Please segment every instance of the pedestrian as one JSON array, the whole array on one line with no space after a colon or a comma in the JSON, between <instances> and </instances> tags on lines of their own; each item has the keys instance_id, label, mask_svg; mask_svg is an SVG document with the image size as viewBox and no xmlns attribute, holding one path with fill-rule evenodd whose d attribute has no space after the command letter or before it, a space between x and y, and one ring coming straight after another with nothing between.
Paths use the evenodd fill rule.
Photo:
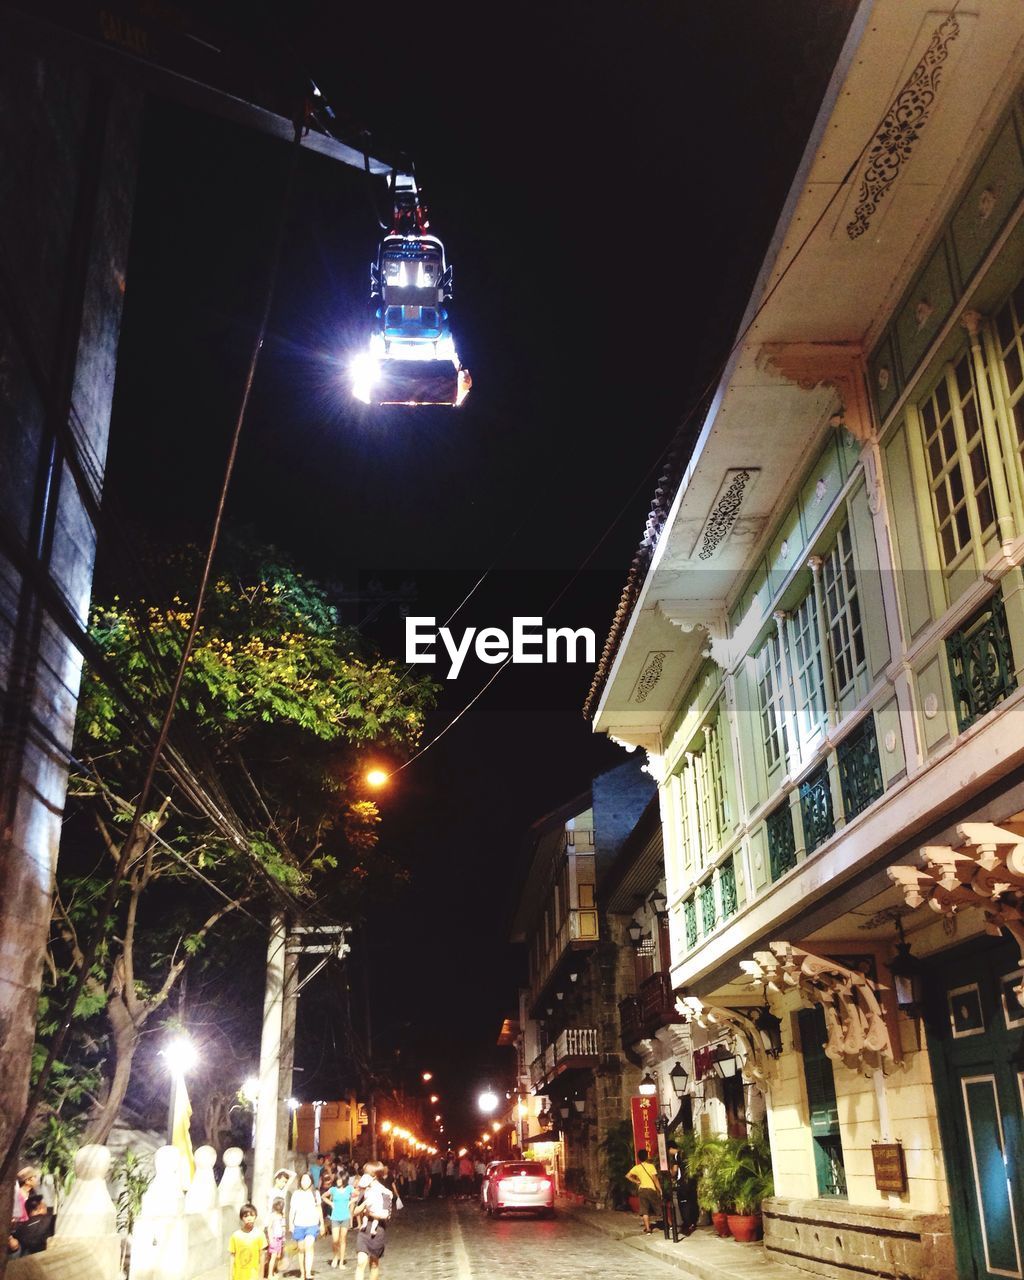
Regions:
<instances>
[{"instance_id":1,"label":"pedestrian","mask_svg":"<svg viewBox=\"0 0 1024 1280\"><path fill-rule=\"evenodd\" d=\"M484 1177L486 1173L486 1164L480 1157L474 1163L474 1171L473 1188L474 1196L479 1196L482 1186Z\"/></svg>"},{"instance_id":2,"label":"pedestrian","mask_svg":"<svg viewBox=\"0 0 1024 1280\"><path fill-rule=\"evenodd\" d=\"M260 1280L263 1274L264 1255L267 1245L267 1241L263 1231L256 1227L258 1212L255 1205L246 1202L239 1211L241 1227L232 1233L229 1243L229 1251L231 1258L231 1280Z\"/></svg>"},{"instance_id":3,"label":"pedestrian","mask_svg":"<svg viewBox=\"0 0 1024 1280\"><path fill-rule=\"evenodd\" d=\"M47 1240L53 1231L53 1218L46 1205L43 1196L37 1192L33 1192L27 1196L25 1206L27 1216L25 1220L13 1226L12 1235L16 1240L22 1255L28 1255L44 1252Z\"/></svg>"},{"instance_id":4,"label":"pedestrian","mask_svg":"<svg viewBox=\"0 0 1024 1280\"><path fill-rule=\"evenodd\" d=\"M394 1203L393 1193L378 1179L385 1168L378 1162L371 1161L363 1166L363 1175L359 1181L359 1199L353 1208L354 1221L357 1217L360 1223L356 1238L357 1267L356 1280L364 1280L367 1264L374 1280L379 1276L380 1264L386 1247L388 1226Z\"/></svg>"},{"instance_id":5,"label":"pedestrian","mask_svg":"<svg viewBox=\"0 0 1024 1280\"><path fill-rule=\"evenodd\" d=\"M637 1164L633 1166L625 1176L637 1189L644 1234L652 1234L651 1218L659 1214L662 1207L662 1193L657 1170L648 1158L647 1148L640 1148L637 1153Z\"/></svg>"},{"instance_id":6,"label":"pedestrian","mask_svg":"<svg viewBox=\"0 0 1024 1280\"><path fill-rule=\"evenodd\" d=\"M26 1201L28 1196L36 1192L39 1178L37 1169L31 1166L25 1166L17 1172L12 1218L14 1223L24 1222L27 1218Z\"/></svg>"},{"instance_id":7,"label":"pedestrian","mask_svg":"<svg viewBox=\"0 0 1024 1280\"><path fill-rule=\"evenodd\" d=\"M472 1192L472 1183L474 1168L473 1162L467 1154L460 1157L458 1164L458 1178L457 1191L460 1196L469 1196Z\"/></svg>"},{"instance_id":8,"label":"pedestrian","mask_svg":"<svg viewBox=\"0 0 1024 1280\"><path fill-rule=\"evenodd\" d=\"M289 1186L295 1176L291 1170L285 1168L281 1168L275 1173L272 1186L267 1196L264 1216L264 1220L267 1224L273 1212L274 1201L280 1198L287 1204Z\"/></svg>"},{"instance_id":9,"label":"pedestrian","mask_svg":"<svg viewBox=\"0 0 1024 1280\"><path fill-rule=\"evenodd\" d=\"M321 1153L317 1153L313 1157L312 1161L308 1164L308 1170L312 1179L314 1187L319 1187L324 1165L324 1158Z\"/></svg>"},{"instance_id":10,"label":"pedestrian","mask_svg":"<svg viewBox=\"0 0 1024 1280\"><path fill-rule=\"evenodd\" d=\"M332 1239L332 1258L330 1264L331 1268L339 1268L347 1264L344 1257L347 1234L351 1223L351 1204L354 1189L345 1173L337 1172L334 1184L322 1197L324 1204L330 1208L330 1223Z\"/></svg>"},{"instance_id":11,"label":"pedestrian","mask_svg":"<svg viewBox=\"0 0 1024 1280\"><path fill-rule=\"evenodd\" d=\"M297 1189L292 1192L289 1216L291 1234L297 1245L301 1280L309 1280L313 1273L314 1249L316 1239L325 1232L321 1200L318 1189L314 1189L313 1181L308 1171L301 1175Z\"/></svg>"},{"instance_id":12,"label":"pedestrian","mask_svg":"<svg viewBox=\"0 0 1024 1280\"><path fill-rule=\"evenodd\" d=\"M284 1245L287 1223L285 1215L285 1200L283 1196L278 1196L273 1199L266 1229L267 1247L267 1277L274 1277L283 1260Z\"/></svg>"}]
</instances>

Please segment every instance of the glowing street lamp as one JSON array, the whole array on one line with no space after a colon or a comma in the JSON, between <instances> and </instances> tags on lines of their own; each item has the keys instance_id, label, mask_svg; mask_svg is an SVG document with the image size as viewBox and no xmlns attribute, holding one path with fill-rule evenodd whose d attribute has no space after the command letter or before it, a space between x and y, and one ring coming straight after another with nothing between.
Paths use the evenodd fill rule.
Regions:
<instances>
[{"instance_id":1,"label":"glowing street lamp","mask_svg":"<svg viewBox=\"0 0 1024 1280\"><path fill-rule=\"evenodd\" d=\"M429 1071L423 1071L421 1078L424 1083L429 1083L433 1078L433 1073Z\"/></svg>"},{"instance_id":2,"label":"glowing street lamp","mask_svg":"<svg viewBox=\"0 0 1024 1280\"><path fill-rule=\"evenodd\" d=\"M492 1089L488 1086L478 1097L477 1104L480 1111L486 1115L492 1114L497 1108L499 1104L499 1099Z\"/></svg>"},{"instance_id":3,"label":"glowing street lamp","mask_svg":"<svg viewBox=\"0 0 1024 1280\"><path fill-rule=\"evenodd\" d=\"M168 1122L167 1130L169 1143L173 1142L175 1121L179 1108L179 1099L185 1087L185 1073L194 1066L198 1060L198 1054L194 1045L188 1036L181 1033L172 1037L159 1052L164 1059L170 1078L170 1092Z\"/></svg>"},{"instance_id":4,"label":"glowing street lamp","mask_svg":"<svg viewBox=\"0 0 1024 1280\"><path fill-rule=\"evenodd\" d=\"M390 779L390 775L382 769L378 768L373 768L366 773L365 780L368 785L374 788L379 788L385 785Z\"/></svg>"},{"instance_id":5,"label":"glowing street lamp","mask_svg":"<svg viewBox=\"0 0 1024 1280\"><path fill-rule=\"evenodd\" d=\"M439 1096L435 1094L430 1094L430 1103L436 1105L439 1101Z\"/></svg>"},{"instance_id":6,"label":"glowing street lamp","mask_svg":"<svg viewBox=\"0 0 1024 1280\"><path fill-rule=\"evenodd\" d=\"M492 1122L492 1131L496 1134L500 1131L502 1127L499 1121L496 1120Z\"/></svg>"}]
</instances>

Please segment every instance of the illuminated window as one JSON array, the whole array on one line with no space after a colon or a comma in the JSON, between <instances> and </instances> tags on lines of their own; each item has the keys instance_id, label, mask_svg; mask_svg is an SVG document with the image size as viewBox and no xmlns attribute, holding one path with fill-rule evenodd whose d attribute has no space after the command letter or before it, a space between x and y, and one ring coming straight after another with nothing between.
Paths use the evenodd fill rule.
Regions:
<instances>
[{"instance_id":1,"label":"illuminated window","mask_svg":"<svg viewBox=\"0 0 1024 1280\"><path fill-rule=\"evenodd\" d=\"M581 908L592 908L594 905L594 886L590 884L580 884L578 888L579 904Z\"/></svg>"},{"instance_id":2,"label":"illuminated window","mask_svg":"<svg viewBox=\"0 0 1024 1280\"><path fill-rule=\"evenodd\" d=\"M966 558L972 547L979 548L994 523L994 509L970 353L967 349L954 364L949 364L933 391L920 405L926 460L943 570L951 572Z\"/></svg>"},{"instance_id":3,"label":"illuminated window","mask_svg":"<svg viewBox=\"0 0 1024 1280\"><path fill-rule=\"evenodd\" d=\"M784 758L788 749L783 697L782 653L777 634L772 634L756 656L756 672L759 710L766 763L770 772Z\"/></svg>"},{"instance_id":4,"label":"illuminated window","mask_svg":"<svg viewBox=\"0 0 1024 1280\"><path fill-rule=\"evenodd\" d=\"M824 558L822 569L822 584L836 694L841 699L853 686L855 678L865 667L865 651L852 543L849 526L845 524L839 532L835 546Z\"/></svg>"},{"instance_id":5,"label":"illuminated window","mask_svg":"<svg viewBox=\"0 0 1024 1280\"><path fill-rule=\"evenodd\" d=\"M791 655L793 660L796 702L799 735L805 744L811 742L821 731L826 721L826 708L821 643L814 592L812 588L805 596L789 620Z\"/></svg>"}]
</instances>

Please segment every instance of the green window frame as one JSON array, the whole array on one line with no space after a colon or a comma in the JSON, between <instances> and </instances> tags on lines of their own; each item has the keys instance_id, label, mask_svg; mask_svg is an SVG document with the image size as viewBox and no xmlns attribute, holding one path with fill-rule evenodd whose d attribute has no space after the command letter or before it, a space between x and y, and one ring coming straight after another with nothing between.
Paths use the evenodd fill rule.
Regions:
<instances>
[{"instance_id":1,"label":"green window frame","mask_svg":"<svg viewBox=\"0 0 1024 1280\"><path fill-rule=\"evenodd\" d=\"M699 901L702 933L706 936L714 930L717 922L717 915L714 885L713 880L709 878L699 886L697 893Z\"/></svg>"},{"instance_id":2,"label":"green window frame","mask_svg":"<svg viewBox=\"0 0 1024 1280\"><path fill-rule=\"evenodd\" d=\"M700 866L705 866L713 860L729 829L730 819L730 800L723 758L727 745L723 740L723 732L720 718L716 716L704 729L704 746L692 756L697 802L697 823L700 836Z\"/></svg>"},{"instance_id":3,"label":"green window frame","mask_svg":"<svg viewBox=\"0 0 1024 1280\"><path fill-rule=\"evenodd\" d=\"M932 513L938 536L939 553L944 575L950 577L972 552L981 557L984 540L995 524L995 511L970 350L965 348L956 359L948 364L931 392L919 404L925 460L931 493Z\"/></svg>"},{"instance_id":4,"label":"green window frame","mask_svg":"<svg viewBox=\"0 0 1024 1280\"><path fill-rule=\"evenodd\" d=\"M1002 595L998 589L992 597L945 640L946 653L958 727L961 733L1007 698L1017 687L1010 638Z\"/></svg>"},{"instance_id":5,"label":"green window frame","mask_svg":"<svg viewBox=\"0 0 1024 1280\"><path fill-rule=\"evenodd\" d=\"M852 819L883 795L884 785L877 743L874 715L870 711L862 721L837 747L837 764L845 818Z\"/></svg>"},{"instance_id":6,"label":"green window frame","mask_svg":"<svg viewBox=\"0 0 1024 1280\"><path fill-rule=\"evenodd\" d=\"M827 1034L822 1007L817 1005L812 1008L798 1011L797 1015L809 1114L808 1118L812 1138L819 1197L846 1198L847 1190L844 1157L840 1133L833 1067L824 1049Z\"/></svg>"},{"instance_id":7,"label":"green window frame","mask_svg":"<svg viewBox=\"0 0 1024 1280\"><path fill-rule=\"evenodd\" d=\"M722 865L719 871L719 889L721 901L722 919L724 921L735 915L738 909L738 898L735 865L734 859L730 856Z\"/></svg>"},{"instance_id":8,"label":"green window frame","mask_svg":"<svg viewBox=\"0 0 1024 1280\"><path fill-rule=\"evenodd\" d=\"M793 659L798 731L804 745L809 744L825 727L827 712L824 685L825 676L815 594L812 586L793 612L789 620L790 647Z\"/></svg>"},{"instance_id":9,"label":"green window frame","mask_svg":"<svg viewBox=\"0 0 1024 1280\"><path fill-rule=\"evenodd\" d=\"M1024 472L1024 280L1022 278L1004 305L996 312L993 323L1005 398L1017 442L1018 463Z\"/></svg>"},{"instance_id":10,"label":"green window frame","mask_svg":"<svg viewBox=\"0 0 1024 1280\"><path fill-rule=\"evenodd\" d=\"M853 687L856 680L866 667L866 653L861 619L860 604L852 540L849 524L844 524L838 532L835 544L822 560L822 582L826 624L828 629L831 662L837 699L842 699Z\"/></svg>"},{"instance_id":11,"label":"green window frame","mask_svg":"<svg viewBox=\"0 0 1024 1280\"><path fill-rule=\"evenodd\" d=\"M766 837L768 846L770 874L773 882L797 864L795 835L790 804L788 797L766 819Z\"/></svg>"},{"instance_id":12,"label":"green window frame","mask_svg":"<svg viewBox=\"0 0 1024 1280\"><path fill-rule=\"evenodd\" d=\"M698 938L696 907L695 897L692 895L683 902L684 931L687 950L691 950L696 945Z\"/></svg>"},{"instance_id":13,"label":"green window frame","mask_svg":"<svg viewBox=\"0 0 1024 1280\"><path fill-rule=\"evenodd\" d=\"M755 667L759 713L766 766L770 773L788 755L788 743L784 704L783 655L777 632L770 634L756 656Z\"/></svg>"}]
</instances>

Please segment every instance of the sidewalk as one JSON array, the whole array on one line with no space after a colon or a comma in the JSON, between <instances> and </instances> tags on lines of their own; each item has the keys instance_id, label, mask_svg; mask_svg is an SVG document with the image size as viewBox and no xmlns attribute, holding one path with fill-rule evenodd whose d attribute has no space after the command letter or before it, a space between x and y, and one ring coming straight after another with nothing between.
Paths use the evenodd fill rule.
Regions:
<instances>
[{"instance_id":1,"label":"sidewalk","mask_svg":"<svg viewBox=\"0 0 1024 1280\"><path fill-rule=\"evenodd\" d=\"M652 1236L642 1235L638 1217L630 1213L597 1209L571 1204L559 1204L559 1210L582 1224L678 1267L683 1274L698 1280L796 1280L800 1273L785 1265L767 1260L761 1243L741 1244L731 1239L719 1239L711 1227L699 1228L692 1234L676 1243L665 1239L659 1228Z\"/></svg>"}]
</instances>

